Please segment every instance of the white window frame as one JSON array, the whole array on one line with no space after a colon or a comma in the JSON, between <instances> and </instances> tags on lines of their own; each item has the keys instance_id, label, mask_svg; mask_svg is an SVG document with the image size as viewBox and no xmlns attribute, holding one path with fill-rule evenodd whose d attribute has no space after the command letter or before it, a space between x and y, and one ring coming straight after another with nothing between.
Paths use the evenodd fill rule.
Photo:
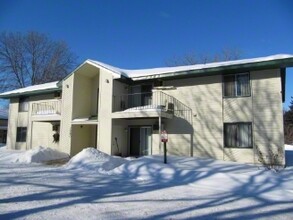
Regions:
<instances>
[{"instance_id":1,"label":"white window frame","mask_svg":"<svg viewBox=\"0 0 293 220\"><path fill-rule=\"evenodd\" d=\"M223 97L225 98L229 98L246 97L250 97L251 95L251 86L250 73L248 72L243 73L229 74L223 76ZM237 90L238 92L238 85L237 76L241 76L239 75L248 75L249 85L249 94L247 95L238 95ZM234 95L230 96L226 96L225 93L225 77L227 77L228 76L234 76Z\"/></svg>"}]
</instances>

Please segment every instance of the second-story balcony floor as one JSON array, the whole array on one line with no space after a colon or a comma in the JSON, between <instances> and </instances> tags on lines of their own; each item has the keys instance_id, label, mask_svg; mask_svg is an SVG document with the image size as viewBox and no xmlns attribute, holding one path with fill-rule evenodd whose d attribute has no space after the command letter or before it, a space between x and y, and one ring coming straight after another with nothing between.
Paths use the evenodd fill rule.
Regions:
<instances>
[{"instance_id":1,"label":"second-story balcony floor","mask_svg":"<svg viewBox=\"0 0 293 220\"><path fill-rule=\"evenodd\" d=\"M57 99L59 100L53 100L37 102L32 104L32 113L31 113L33 122L34 121L48 121L61 120L61 100Z\"/></svg>"}]
</instances>

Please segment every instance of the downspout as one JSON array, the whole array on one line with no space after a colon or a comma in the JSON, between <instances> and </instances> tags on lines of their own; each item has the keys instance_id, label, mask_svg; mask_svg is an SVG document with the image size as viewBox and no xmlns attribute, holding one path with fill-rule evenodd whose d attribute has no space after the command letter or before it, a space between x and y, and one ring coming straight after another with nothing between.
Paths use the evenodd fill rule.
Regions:
<instances>
[{"instance_id":1,"label":"downspout","mask_svg":"<svg viewBox=\"0 0 293 220\"><path fill-rule=\"evenodd\" d=\"M160 138L161 132L161 109L159 112L159 132L158 136L159 144L159 153L162 154L161 145L161 136Z\"/></svg>"}]
</instances>

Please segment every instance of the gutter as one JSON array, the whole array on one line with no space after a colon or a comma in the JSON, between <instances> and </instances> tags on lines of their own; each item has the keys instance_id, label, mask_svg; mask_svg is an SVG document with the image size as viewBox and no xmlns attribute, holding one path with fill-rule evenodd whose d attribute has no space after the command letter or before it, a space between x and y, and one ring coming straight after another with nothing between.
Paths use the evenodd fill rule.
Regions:
<instances>
[{"instance_id":1,"label":"gutter","mask_svg":"<svg viewBox=\"0 0 293 220\"><path fill-rule=\"evenodd\" d=\"M134 77L130 78L134 81L146 80L162 78L166 78L187 77L197 76L208 75L214 75L225 72L233 71L237 70L237 72L244 72L250 70L259 70L273 68L283 68L293 66L293 58L288 58L284 59L268 61L262 61L253 63L237 64L225 66L213 67L194 70L182 71L157 74L146 76L142 76Z\"/></svg>"},{"instance_id":2,"label":"gutter","mask_svg":"<svg viewBox=\"0 0 293 220\"><path fill-rule=\"evenodd\" d=\"M46 94L52 92L58 91L62 91L62 88L60 87L58 88L54 88L42 90L29 91L20 93L15 93L4 95L0 95L0 98L6 99L11 98L13 98L21 96L35 95Z\"/></svg>"}]
</instances>

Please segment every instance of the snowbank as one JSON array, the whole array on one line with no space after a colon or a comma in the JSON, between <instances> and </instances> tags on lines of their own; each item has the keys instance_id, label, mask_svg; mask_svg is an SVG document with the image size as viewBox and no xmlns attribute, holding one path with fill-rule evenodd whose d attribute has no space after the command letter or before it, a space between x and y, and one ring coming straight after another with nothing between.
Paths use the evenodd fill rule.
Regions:
<instances>
[{"instance_id":1,"label":"snowbank","mask_svg":"<svg viewBox=\"0 0 293 220\"><path fill-rule=\"evenodd\" d=\"M144 180L157 180L164 181L164 180L168 181L172 180L178 171L173 167L167 164L165 164L161 161L159 161L151 157L142 157L142 158L131 160L116 168L110 173L115 174L121 174L133 179Z\"/></svg>"},{"instance_id":2,"label":"snowbank","mask_svg":"<svg viewBox=\"0 0 293 220\"><path fill-rule=\"evenodd\" d=\"M40 147L33 149L27 151L18 158L17 158L16 162L25 163L39 163L52 160L57 160L67 158L69 157L69 155L65 153L55 150L51 148L48 148L40 146Z\"/></svg>"},{"instance_id":3,"label":"snowbank","mask_svg":"<svg viewBox=\"0 0 293 220\"><path fill-rule=\"evenodd\" d=\"M285 150L288 151L293 151L293 145L286 145L285 143Z\"/></svg>"},{"instance_id":4,"label":"snowbank","mask_svg":"<svg viewBox=\"0 0 293 220\"><path fill-rule=\"evenodd\" d=\"M58 151L51 148L47 148L43 147L40 146L40 147L26 151L14 150L1 149L1 158L0 162L3 163L39 163L48 161L62 159L67 158L70 156L68 154L61 152Z\"/></svg>"},{"instance_id":5,"label":"snowbank","mask_svg":"<svg viewBox=\"0 0 293 220\"><path fill-rule=\"evenodd\" d=\"M128 161L124 159L119 157L111 156L100 151L94 148L86 148L72 158L71 159L65 166L66 168L71 169L76 169L93 170L97 171L101 173L105 173L117 167L126 162Z\"/></svg>"}]
</instances>

